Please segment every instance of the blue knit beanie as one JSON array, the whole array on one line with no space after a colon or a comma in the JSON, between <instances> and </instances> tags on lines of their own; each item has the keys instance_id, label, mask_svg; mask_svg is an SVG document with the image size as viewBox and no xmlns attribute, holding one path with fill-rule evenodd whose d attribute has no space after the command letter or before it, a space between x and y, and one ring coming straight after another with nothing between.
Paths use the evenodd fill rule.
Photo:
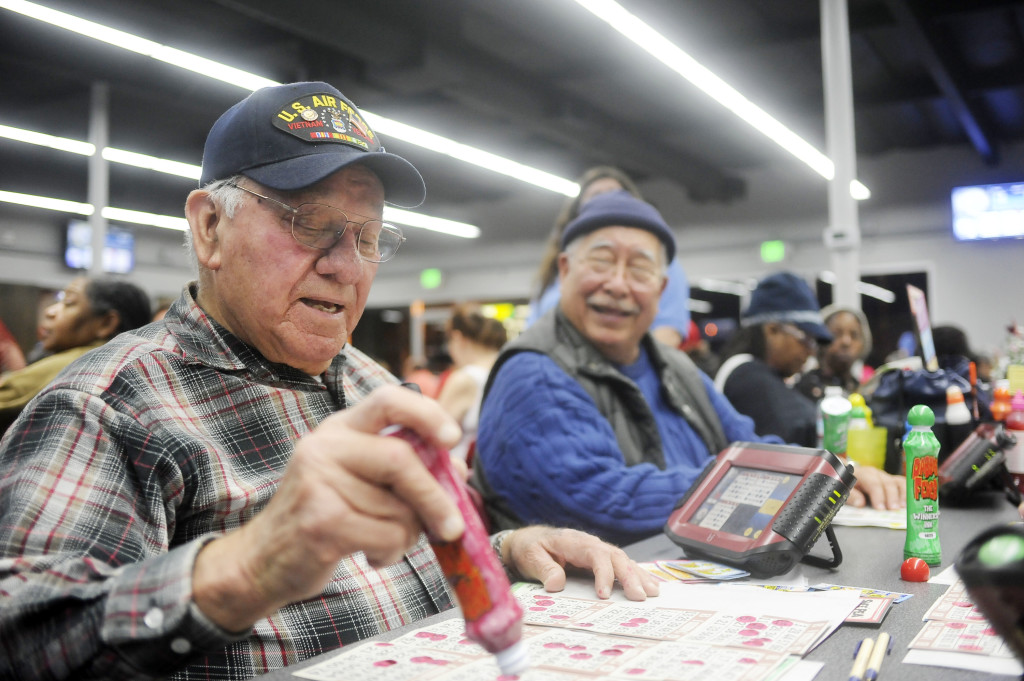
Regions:
<instances>
[{"instance_id":1,"label":"blue knit beanie","mask_svg":"<svg viewBox=\"0 0 1024 681\"><path fill-rule=\"evenodd\" d=\"M568 223L562 235L560 246L562 250L573 240L604 227L615 226L633 227L645 230L655 235L665 245L667 262L671 262L675 255L676 247L674 235L658 211L651 205L635 197L624 189L597 195L584 203L575 219Z\"/></svg>"}]
</instances>

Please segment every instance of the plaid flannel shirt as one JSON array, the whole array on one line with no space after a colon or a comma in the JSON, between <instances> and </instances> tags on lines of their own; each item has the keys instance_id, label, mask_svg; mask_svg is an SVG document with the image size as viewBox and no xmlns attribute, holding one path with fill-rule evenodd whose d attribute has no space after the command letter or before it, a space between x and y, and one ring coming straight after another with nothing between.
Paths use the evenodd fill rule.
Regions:
<instances>
[{"instance_id":1,"label":"plaid flannel shirt","mask_svg":"<svg viewBox=\"0 0 1024 681\"><path fill-rule=\"evenodd\" d=\"M108 678L242 679L270 671L452 607L453 602L432 551L423 537L403 561L381 570L371 569L361 553L342 560L321 595L285 607L240 636L222 630L202 615L191 599L191 575L196 555L205 542L248 521L267 504L279 483L297 440L330 414L362 399L374 388L397 380L351 345L336 357L320 382L292 368L271 363L209 318L196 303L190 286L167 314L164 321L120 336L71 365L32 402L0 443L0 679Z\"/></svg>"}]
</instances>

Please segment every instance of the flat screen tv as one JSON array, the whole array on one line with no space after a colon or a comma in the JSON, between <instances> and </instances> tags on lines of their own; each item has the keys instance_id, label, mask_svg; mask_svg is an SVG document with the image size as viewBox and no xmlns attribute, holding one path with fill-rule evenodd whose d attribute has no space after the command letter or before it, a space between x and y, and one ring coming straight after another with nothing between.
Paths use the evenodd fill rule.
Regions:
<instances>
[{"instance_id":1,"label":"flat screen tv","mask_svg":"<svg viewBox=\"0 0 1024 681\"><path fill-rule=\"evenodd\" d=\"M972 241L992 239L1019 238L1024 237L1024 182L954 187L951 194L953 237L960 241Z\"/></svg>"},{"instance_id":2,"label":"flat screen tv","mask_svg":"<svg viewBox=\"0 0 1024 681\"><path fill-rule=\"evenodd\" d=\"M115 226L107 226L103 256L103 271L110 273L130 273L134 266L134 235L129 229ZM91 224L82 220L70 220L67 227L66 237L65 262L68 267L75 269L88 269L92 263Z\"/></svg>"}]
</instances>

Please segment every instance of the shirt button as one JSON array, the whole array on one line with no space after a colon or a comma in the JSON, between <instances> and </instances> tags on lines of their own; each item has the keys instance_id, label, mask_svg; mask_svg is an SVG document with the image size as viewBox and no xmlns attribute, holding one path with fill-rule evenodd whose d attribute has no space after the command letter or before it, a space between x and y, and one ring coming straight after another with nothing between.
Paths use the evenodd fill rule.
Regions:
<instances>
[{"instance_id":1,"label":"shirt button","mask_svg":"<svg viewBox=\"0 0 1024 681\"><path fill-rule=\"evenodd\" d=\"M143 619L146 626L152 629L157 629L161 627L164 621L164 612L159 608L155 607L148 610Z\"/></svg>"},{"instance_id":2,"label":"shirt button","mask_svg":"<svg viewBox=\"0 0 1024 681\"><path fill-rule=\"evenodd\" d=\"M172 640L170 646L173 652L184 655L191 651L191 643L186 639L178 637Z\"/></svg>"}]
</instances>

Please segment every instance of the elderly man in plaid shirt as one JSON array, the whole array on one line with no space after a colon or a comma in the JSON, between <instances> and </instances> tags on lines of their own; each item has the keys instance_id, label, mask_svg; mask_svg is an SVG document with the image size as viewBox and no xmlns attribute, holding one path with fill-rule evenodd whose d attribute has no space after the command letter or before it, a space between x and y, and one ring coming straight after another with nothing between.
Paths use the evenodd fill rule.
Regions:
<instances>
[{"instance_id":1,"label":"elderly man in plaid shirt","mask_svg":"<svg viewBox=\"0 0 1024 681\"><path fill-rule=\"evenodd\" d=\"M117 338L80 359L34 400L0 443L0 678L249 678L450 608L453 601L423 531L453 540L465 527L457 509L405 442L378 434L386 426L401 423L438 447L456 444L460 431L435 402L397 386L397 380L346 342L361 314L379 263L391 258L404 239L397 229L381 222L384 201L413 206L423 201L423 181L410 163L385 151L352 103L326 83L302 83L261 89L227 111L212 127L204 152L201 188L190 193L185 206L198 276L161 321ZM533 526L504 536L498 544L505 565L553 590L562 588L566 563L593 570L598 596L608 596L616 579L633 600L657 593L657 586L621 550L578 532Z\"/></svg>"}]
</instances>

